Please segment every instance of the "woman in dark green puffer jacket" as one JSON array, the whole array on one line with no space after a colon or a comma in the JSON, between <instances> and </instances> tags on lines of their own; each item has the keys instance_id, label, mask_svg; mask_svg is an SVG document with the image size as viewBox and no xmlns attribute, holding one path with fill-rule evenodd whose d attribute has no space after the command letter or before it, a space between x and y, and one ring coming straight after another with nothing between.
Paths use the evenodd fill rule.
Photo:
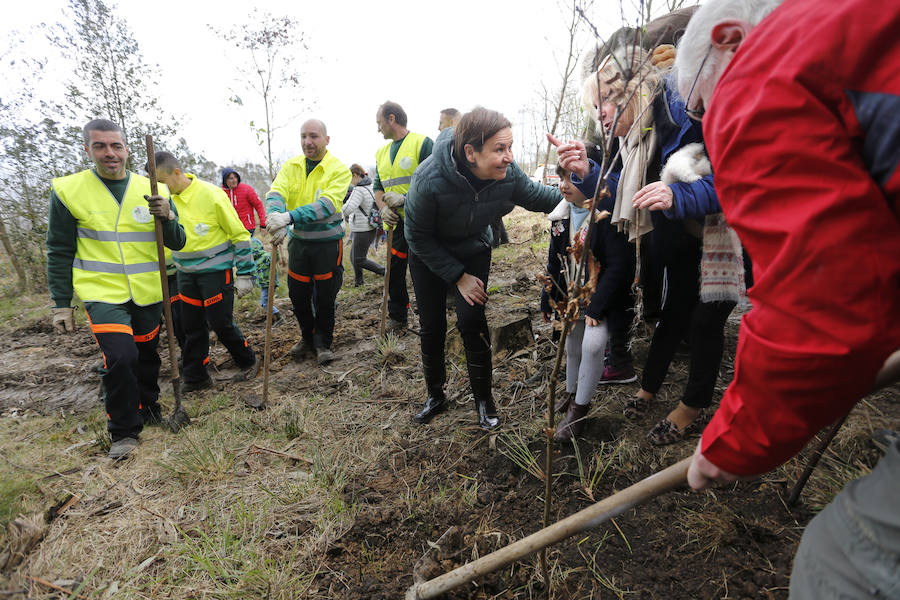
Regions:
<instances>
[{"instance_id":1,"label":"woman in dark green puffer jacket","mask_svg":"<svg viewBox=\"0 0 900 600\"><path fill-rule=\"evenodd\" d=\"M480 427L491 430L500 424L491 395L491 351L484 307L490 263L491 243L490 223L519 205L529 210L550 213L562 198L557 189L532 182L513 161L511 123L498 112L479 107L463 116L456 128L445 129L437 139L433 153L415 172L405 204L405 232L410 248L409 265L420 318L422 359L427 392L426 404L415 416L416 422L427 423L447 406L443 388L446 377L444 351L446 332L446 305L448 289L455 292L457 323L464 345L469 375Z\"/></svg>"}]
</instances>

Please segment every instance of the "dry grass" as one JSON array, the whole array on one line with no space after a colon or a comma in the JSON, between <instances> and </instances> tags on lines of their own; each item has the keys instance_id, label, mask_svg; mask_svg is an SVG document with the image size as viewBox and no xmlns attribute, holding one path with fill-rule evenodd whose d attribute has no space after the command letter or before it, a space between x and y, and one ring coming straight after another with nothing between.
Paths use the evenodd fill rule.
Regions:
<instances>
[{"instance_id":1,"label":"dry grass","mask_svg":"<svg viewBox=\"0 0 900 600\"><path fill-rule=\"evenodd\" d=\"M52 581L74 580L88 598L339 598L340 584L330 591L318 584L318 573L342 582L352 577L330 563L327 553L360 520L362 495L380 492L385 506L401 514L392 526L424 521L446 514L475 515L460 557L485 554L523 533L497 526L497 513L479 501L485 481L462 467L473 453L518 455L523 470L538 464L529 446L542 439L546 380L522 386L554 352L547 326L534 320L540 342L526 355L505 358L495 364L495 391L505 424L500 435L478 431L463 361L451 351L446 389L452 408L431 427L414 426L409 419L425 396L416 337L407 333L380 350L374 321L348 320L350 303L378 304L375 286L342 290L337 334L338 352L348 356L323 369L286 359L287 341L274 362L268 410L257 413L245 408L239 398L250 386L227 388L224 393L189 396L186 405L195 423L177 436L158 428L146 429L134 458L112 465L102 447L104 416L99 405L88 413L42 416L22 411L0 421L0 518L5 523L18 514L39 515L63 493L77 493L82 499L48 527L44 539L9 576L5 589L26 589L28 574ZM691 442L658 449L645 442L646 431L674 406L687 376L684 361L676 362L646 421L634 424L622 418L621 407L637 386L610 386L599 389L588 421L604 442L559 448L572 467L558 475L556 487L577 486L581 501L597 500L608 489L619 489L690 454ZM806 488L803 501L814 508L824 505L847 480L869 470L877 456L868 445L869 431L892 425L874 401L857 407ZM537 286L520 286L515 277L541 269L548 236L540 231L546 221L539 216L507 223L514 243L495 251L491 303L517 310L537 305ZM634 597L635 593L598 558L613 543L627 549L635 539L623 518L617 525L577 542L582 562L575 565L551 551L551 578L557 588L566 578L588 578L592 584L573 597ZM700 508L675 504L671 517L682 537L682 551L708 561L747 527L777 528L739 520L711 495ZM359 558L360 573L379 573L391 566L391 555L370 544ZM797 458L767 477L765 485L793 484L804 462ZM530 583L498 597L537 597L539 591ZM646 354L646 332L635 341L635 352ZM31 598L59 597L34 587ZM521 566L539 579L536 561ZM253 445L282 453L249 453Z\"/></svg>"}]
</instances>

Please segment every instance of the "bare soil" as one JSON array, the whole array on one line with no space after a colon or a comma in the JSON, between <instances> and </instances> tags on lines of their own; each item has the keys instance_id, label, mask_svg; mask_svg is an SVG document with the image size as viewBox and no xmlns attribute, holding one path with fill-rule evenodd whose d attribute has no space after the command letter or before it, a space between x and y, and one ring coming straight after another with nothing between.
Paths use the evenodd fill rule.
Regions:
<instances>
[{"instance_id":1,"label":"bare soil","mask_svg":"<svg viewBox=\"0 0 900 600\"><path fill-rule=\"evenodd\" d=\"M495 393L505 423L500 432L486 433L477 429L460 349L451 342L448 389L453 408L423 428L410 420L424 397L415 331L402 335L385 363L378 349L380 289L369 272L365 288L352 289L349 276L339 299L335 362L322 369L311 360L293 362L287 352L300 336L292 317L274 328L270 410L284 412L286 403L312 407L289 453L305 455L365 438L336 491L338 500L351 508L352 520L299 562L310 574L309 586L271 597L372 599L401 599L417 573L429 579L540 529L543 511L544 482L507 456L513 448L532 455L541 467L544 459L543 411L555 347L537 309L538 286L533 277L542 268L547 236L532 240L534 220L509 219L512 243L496 253L491 275L491 315L529 314L537 338L534 345L495 361ZM804 465L807 452L765 477L704 493L679 490L655 499L582 536L565 541L549 551L554 598L681 598L784 599L787 593L792 558L806 522L851 478L866 473L880 456L868 437L874 429L898 426L900 398L896 385L859 404L827 454L797 507L789 510L783 501ZM664 388L646 420L635 424L621 415L622 403L637 390L637 383L599 389L586 431L578 443L554 446L553 520L561 519L691 454L697 438L663 448L649 446L645 433L675 405L687 377L687 355L677 355ZM57 337L45 320L12 325L0 333L0 415L7 421L89 414L100 410L97 345L84 327L72 336ZM447 598L543 598L546 588L535 556L451 593ZM254 473L268 468L270 480L295 476L276 462L245 459L207 491L196 483L178 492L192 497L220 492L230 476L237 489L249 490ZM223 393L235 401L219 410L240 411L241 396L260 389L261 381L228 385L223 381L235 371L223 347L215 343L211 358ZM148 573L157 573L156 587L140 588L133 597L253 597L180 587L163 577L164 567L150 566ZM296 548L316 532L312 517L280 512L273 517L280 536ZM74 575L53 570L52 562L27 558L0 588L14 590L30 575L51 579ZM253 345L261 351L265 329L260 310L244 304L237 319ZM726 354L717 388L717 400L731 377L739 314L728 323ZM92 526L88 518L52 525L47 543L60 544ZM259 444L273 447L285 424L265 422L267 412L248 419L258 425ZM106 460L99 451L76 456L74 469L86 472ZM633 343L637 367L643 365L648 345L647 329ZM177 500L183 510L162 514L183 526L186 499ZM159 538L149 550L166 559L166 538ZM31 597L54 597L49 589L31 586ZM280 296L276 305L290 318L290 301ZM167 393L165 348L160 386ZM139 493L151 484L134 482L130 485ZM429 550L449 530L439 549ZM154 432L159 440L171 434Z\"/></svg>"}]
</instances>

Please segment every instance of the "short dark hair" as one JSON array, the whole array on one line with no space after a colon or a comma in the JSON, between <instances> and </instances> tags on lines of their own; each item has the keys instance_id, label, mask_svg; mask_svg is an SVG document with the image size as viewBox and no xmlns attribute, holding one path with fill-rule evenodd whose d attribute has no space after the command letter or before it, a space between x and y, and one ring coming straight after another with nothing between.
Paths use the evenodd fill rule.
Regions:
<instances>
[{"instance_id":1,"label":"short dark hair","mask_svg":"<svg viewBox=\"0 0 900 600\"><path fill-rule=\"evenodd\" d=\"M389 115L394 115L397 124L403 127L407 127L407 115L403 108L398 103L390 101L387 101L381 105L378 110L378 114L385 119L387 119Z\"/></svg>"},{"instance_id":2,"label":"short dark hair","mask_svg":"<svg viewBox=\"0 0 900 600\"><path fill-rule=\"evenodd\" d=\"M82 130L84 146L88 146L90 142L89 132L93 131L116 132L120 133L124 144L125 142L125 135L123 129L116 123L110 120L98 118L99 119L94 119L85 124Z\"/></svg>"},{"instance_id":3,"label":"short dark hair","mask_svg":"<svg viewBox=\"0 0 900 600\"><path fill-rule=\"evenodd\" d=\"M452 119L458 118L461 114L460 111L454 108L445 108L440 111L440 113L447 116Z\"/></svg>"},{"instance_id":4,"label":"short dark hair","mask_svg":"<svg viewBox=\"0 0 900 600\"><path fill-rule=\"evenodd\" d=\"M179 161L172 153L165 151L157 151L154 155L157 170L163 169L170 172L176 169L182 170L182 167Z\"/></svg>"},{"instance_id":5,"label":"short dark hair","mask_svg":"<svg viewBox=\"0 0 900 600\"><path fill-rule=\"evenodd\" d=\"M471 166L466 158L465 145L471 145L478 153L482 150L484 142L503 129L512 127L511 122L499 112L478 106L469 112L464 114L455 128L453 141L454 151L458 161L464 161Z\"/></svg>"}]
</instances>

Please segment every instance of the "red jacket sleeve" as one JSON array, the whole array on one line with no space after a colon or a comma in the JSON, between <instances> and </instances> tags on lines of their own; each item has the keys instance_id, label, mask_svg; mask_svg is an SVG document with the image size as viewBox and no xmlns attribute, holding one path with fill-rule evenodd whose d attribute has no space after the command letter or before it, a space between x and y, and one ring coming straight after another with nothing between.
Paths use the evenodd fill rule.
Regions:
<instances>
[{"instance_id":1,"label":"red jacket sleeve","mask_svg":"<svg viewBox=\"0 0 900 600\"><path fill-rule=\"evenodd\" d=\"M708 461L739 476L769 471L798 452L817 431L845 413L868 392L885 358L900 346L900 174L896 166L900 127L878 126L857 99L863 97L890 103L900 95L900 11L877 3L854 0L836 4L809 0L797 0L783 4L751 33L722 76L703 123L722 209L753 259L755 285L748 293L754 307L742 320L736 357L735 375L703 437L701 449ZM883 168L869 153L873 145L894 149L893 170Z\"/></svg>"},{"instance_id":2,"label":"red jacket sleeve","mask_svg":"<svg viewBox=\"0 0 900 600\"><path fill-rule=\"evenodd\" d=\"M246 197L248 202L256 212L259 217L260 227L266 227L265 214L265 208L252 186L248 185Z\"/></svg>"}]
</instances>

